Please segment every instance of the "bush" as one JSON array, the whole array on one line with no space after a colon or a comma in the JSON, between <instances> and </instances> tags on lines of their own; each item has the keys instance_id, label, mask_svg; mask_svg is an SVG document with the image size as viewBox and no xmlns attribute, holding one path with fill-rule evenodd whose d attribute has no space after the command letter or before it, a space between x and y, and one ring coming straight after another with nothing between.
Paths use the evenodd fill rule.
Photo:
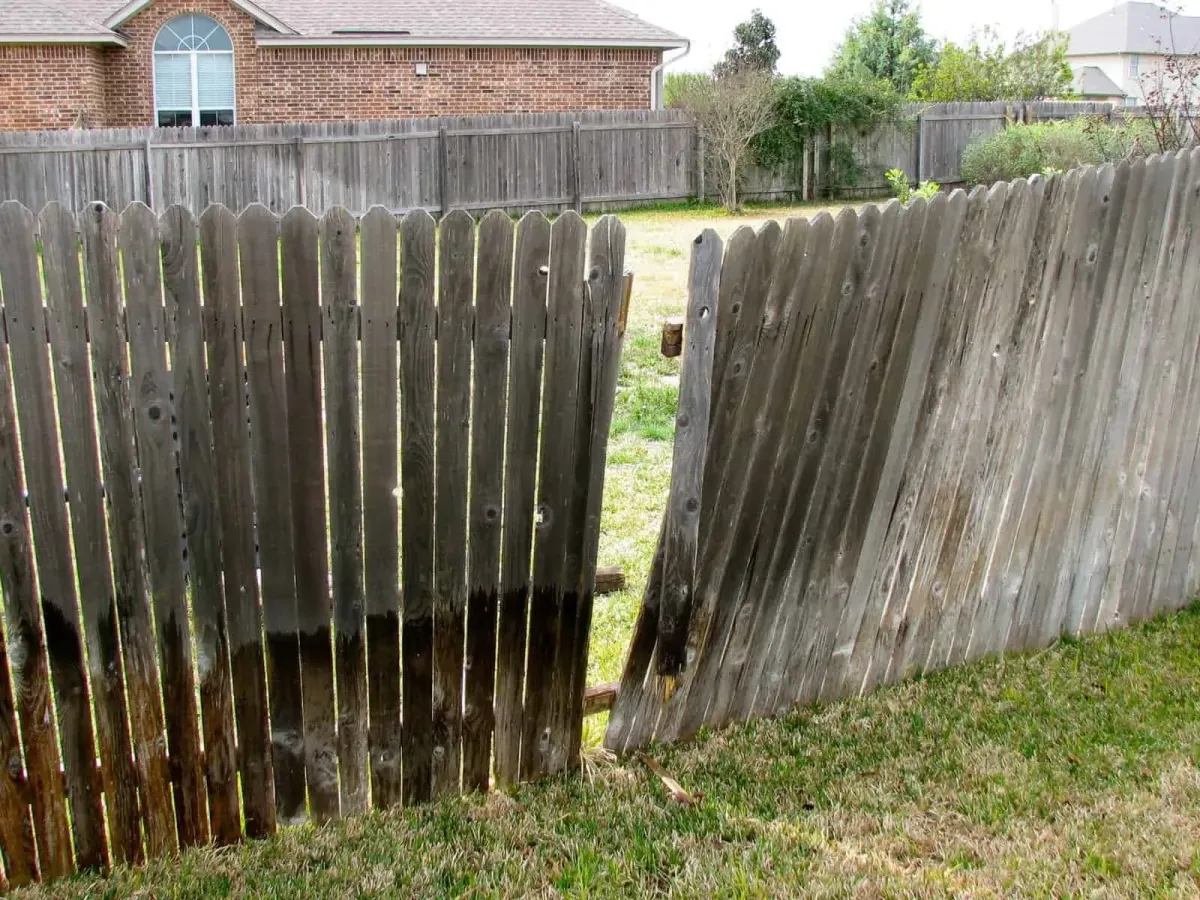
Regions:
<instances>
[{"instance_id":1,"label":"bush","mask_svg":"<svg viewBox=\"0 0 1200 900\"><path fill-rule=\"evenodd\" d=\"M924 181L914 190L910 185L907 174L901 169L892 169L884 173L894 195L902 204L906 205L913 199L918 197L928 200L932 199L940 190L940 184L930 181Z\"/></svg>"},{"instance_id":2,"label":"bush","mask_svg":"<svg viewBox=\"0 0 1200 900\"><path fill-rule=\"evenodd\" d=\"M1066 122L1016 125L971 145L965 152L961 167L962 180L972 183L989 184L1052 171L1064 171L1084 165L1098 165L1143 155L1154 147L1145 122L1111 124L1099 119L1081 118Z\"/></svg>"}]
</instances>

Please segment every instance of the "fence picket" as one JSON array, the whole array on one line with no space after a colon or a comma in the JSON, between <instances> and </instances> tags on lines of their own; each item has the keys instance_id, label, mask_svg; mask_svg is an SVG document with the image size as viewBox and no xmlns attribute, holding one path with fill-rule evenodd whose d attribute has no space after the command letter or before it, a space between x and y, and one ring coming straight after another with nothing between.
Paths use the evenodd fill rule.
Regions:
<instances>
[{"instance_id":1,"label":"fence picket","mask_svg":"<svg viewBox=\"0 0 1200 900\"><path fill-rule=\"evenodd\" d=\"M234 701L245 832L249 838L273 834L276 825L268 709L254 531L254 507L246 403L243 313L240 294L238 227L236 216L222 206L209 207L200 219L201 252L205 306L208 317L205 324L210 372L210 389L215 455L222 463L217 470L217 495L219 503L232 681L237 687Z\"/></svg>"},{"instance_id":2,"label":"fence picket","mask_svg":"<svg viewBox=\"0 0 1200 900\"><path fill-rule=\"evenodd\" d=\"M21 446L45 635L55 696L67 796L70 803L75 862L80 869L104 868L108 861L101 798L94 762L96 757L90 709L90 692L86 677L79 608L59 459L59 446L46 337L33 215L14 202L0 204L0 276L3 280L4 314L10 349ZM47 870L58 875L71 871L71 847L56 845L48 848Z\"/></svg>"},{"instance_id":3,"label":"fence picket","mask_svg":"<svg viewBox=\"0 0 1200 900\"><path fill-rule=\"evenodd\" d=\"M435 566L433 726L434 756L433 795L460 792L462 724L462 679L466 606L467 546L467 503L474 284L475 224L470 214L458 209L443 217L440 224L438 325L437 334Z\"/></svg>"},{"instance_id":4,"label":"fence picket","mask_svg":"<svg viewBox=\"0 0 1200 900\"><path fill-rule=\"evenodd\" d=\"M363 812L368 804L366 727L367 723L366 662L363 634L364 618L361 475L358 418L358 333L356 223L346 210L335 207L321 219L325 395L327 399L326 426L329 466L331 568L334 600L335 658L338 692L338 754L343 814Z\"/></svg>"},{"instance_id":5,"label":"fence picket","mask_svg":"<svg viewBox=\"0 0 1200 900\"><path fill-rule=\"evenodd\" d=\"M409 212L401 224L400 358L401 398L402 572L403 610L402 652L403 758L402 794L406 805L430 799L432 787L433 745L432 734L433 704L434 492L434 460L435 224L426 211Z\"/></svg>"},{"instance_id":6,"label":"fence picket","mask_svg":"<svg viewBox=\"0 0 1200 900\"><path fill-rule=\"evenodd\" d=\"M495 767L498 783L509 786L520 778L524 711L525 662L534 524L539 415L541 410L551 232L551 225L542 213L529 213L519 221L516 237L509 379L508 386L503 541L501 556L501 592L498 619L495 725Z\"/></svg>"},{"instance_id":7,"label":"fence picket","mask_svg":"<svg viewBox=\"0 0 1200 900\"><path fill-rule=\"evenodd\" d=\"M113 861L137 863L144 859L137 794L137 781L129 739L124 677L120 663L119 624L111 578L88 361L78 242L74 217L60 204L46 206L38 220L42 245L49 338L56 377L55 384L74 547L87 643L89 675L95 695L97 731Z\"/></svg>"},{"instance_id":8,"label":"fence picket","mask_svg":"<svg viewBox=\"0 0 1200 900\"><path fill-rule=\"evenodd\" d=\"M397 220L385 209L376 206L361 221L362 285L362 410L364 575L368 669L369 743L372 796L376 808L386 808L400 803L401 748L399 547L397 403L398 356L397 351Z\"/></svg>"}]
</instances>

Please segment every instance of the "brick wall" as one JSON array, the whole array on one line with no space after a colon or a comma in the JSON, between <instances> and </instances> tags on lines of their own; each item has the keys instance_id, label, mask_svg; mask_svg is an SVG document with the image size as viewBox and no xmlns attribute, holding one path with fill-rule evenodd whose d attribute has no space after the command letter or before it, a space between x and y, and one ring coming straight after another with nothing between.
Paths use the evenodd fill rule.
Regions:
<instances>
[{"instance_id":1,"label":"brick wall","mask_svg":"<svg viewBox=\"0 0 1200 900\"><path fill-rule=\"evenodd\" d=\"M0 130L68 128L80 124L95 127L131 127L155 124L153 89L153 43L161 27L175 16L196 11L210 16L227 28L234 45L238 124L397 118L420 116L605 109L646 109L650 102L650 75L662 58L660 50L601 48L425 48L403 47L351 48L257 48L254 20L225 0L156 0L121 27L129 47L0 46ZM428 75L415 75L416 62L427 62Z\"/></svg>"},{"instance_id":2,"label":"brick wall","mask_svg":"<svg viewBox=\"0 0 1200 900\"><path fill-rule=\"evenodd\" d=\"M101 51L96 47L49 45L23 46L0 45L0 130L39 130L78 127L101 127L107 124L103 87Z\"/></svg>"}]
</instances>

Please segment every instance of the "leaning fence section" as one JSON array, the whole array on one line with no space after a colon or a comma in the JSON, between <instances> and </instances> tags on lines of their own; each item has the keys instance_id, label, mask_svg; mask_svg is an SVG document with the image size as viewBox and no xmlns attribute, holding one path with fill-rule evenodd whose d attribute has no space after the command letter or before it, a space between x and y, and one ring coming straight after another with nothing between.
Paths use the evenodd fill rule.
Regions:
<instances>
[{"instance_id":1,"label":"leaning fence section","mask_svg":"<svg viewBox=\"0 0 1200 900\"><path fill-rule=\"evenodd\" d=\"M318 217L299 207L281 218L259 205L236 215L217 205L196 219L180 206L157 215L139 203L119 214L95 203L76 216L54 203L36 214L12 201L0 206L0 282L5 340L0 343L0 578L5 616L0 665L0 847L9 886L172 853L181 847L269 834L284 823L332 818L525 779L570 768L578 754L606 448L626 304L623 226L608 216L589 230L577 215L474 218L455 210L438 224L423 210L399 219L377 207L359 220L340 207Z\"/></svg>"},{"instance_id":2,"label":"leaning fence section","mask_svg":"<svg viewBox=\"0 0 1200 900\"><path fill-rule=\"evenodd\" d=\"M706 232L694 247L690 304L693 321L715 310L715 327L697 327L687 343L669 508L607 736L610 747L626 750L814 702L856 694L887 682L996 653L1041 647L1062 636L1105 630L1182 606L1197 589L1200 546L1200 240L1200 151L1194 151L924 200L740 230L727 243Z\"/></svg>"}]
</instances>

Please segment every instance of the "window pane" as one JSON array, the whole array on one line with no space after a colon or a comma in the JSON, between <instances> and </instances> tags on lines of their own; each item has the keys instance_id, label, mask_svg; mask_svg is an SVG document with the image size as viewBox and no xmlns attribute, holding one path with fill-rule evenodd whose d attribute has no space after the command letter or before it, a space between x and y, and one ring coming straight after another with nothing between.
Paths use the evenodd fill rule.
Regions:
<instances>
[{"instance_id":1,"label":"window pane","mask_svg":"<svg viewBox=\"0 0 1200 900\"><path fill-rule=\"evenodd\" d=\"M192 114L190 110L175 111L159 110L157 116L157 125L164 128L171 127L190 127L192 124Z\"/></svg>"},{"instance_id":2,"label":"window pane","mask_svg":"<svg viewBox=\"0 0 1200 900\"><path fill-rule=\"evenodd\" d=\"M156 38L154 47L156 51L204 50L214 51L233 51L232 43L228 34L220 24L210 17L201 15L185 15L177 17L163 26Z\"/></svg>"},{"instance_id":3,"label":"window pane","mask_svg":"<svg viewBox=\"0 0 1200 900\"><path fill-rule=\"evenodd\" d=\"M228 126L234 124L234 114L232 109L226 110L209 110L201 111L200 116L200 125L204 127L213 126Z\"/></svg>"},{"instance_id":4,"label":"window pane","mask_svg":"<svg viewBox=\"0 0 1200 900\"><path fill-rule=\"evenodd\" d=\"M157 109L191 109L192 103L191 78L191 61L189 56L184 54L155 54L155 95Z\"/></svg>"},{"instance_id":5,"label":"window pane","mask_svg":"<svg viewBox=\"0 0 1200 900\"><path fill-rule=\"evenodd\" d=\"M232 108L235 104L233 54L197 54L197 72L199 105L201 109L221 109Z\"/></svg>"}]
</instances>

